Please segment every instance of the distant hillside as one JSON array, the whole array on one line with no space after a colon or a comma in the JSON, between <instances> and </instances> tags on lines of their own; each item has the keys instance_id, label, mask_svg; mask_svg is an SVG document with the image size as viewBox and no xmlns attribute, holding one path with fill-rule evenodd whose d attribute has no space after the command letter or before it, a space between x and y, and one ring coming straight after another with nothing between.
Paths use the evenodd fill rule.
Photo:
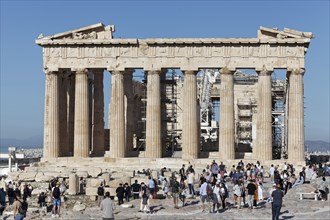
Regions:
<instances>
[{"instance_id":1,"label":"distant hillside","mask_svg":"<svg viewBox=\"0 0 330 220\"><path fill-rule=\"evenodd\" d=\"M1 138L0 141L0 145L2 149L2 150L10 146L23 147L23 148L32 147L42 147L43 143L43 135L38 135L23 140L19 139L15 139ZM308 145L308 150L309 152L313 151L322 152L326 151L330 151L330 144L329 142L317 140L317 141L306 140L305 142L306 148Z\"/></svg>"},{"instance_id":2,"label":"distant hillside","mask_svg":"<svg viewBox=\"0 0 330 220\"><path fill-rule=\"evenodd\" d=\"M42 135L38 135L25 139L17 139L1 138L0 140L0 144L1 148L6 148L10 146L23 147L35 147L37 146L42 147L43 141L43 137Z\"/></svg>"},{"instance_id":3,"label":"distant hillside","mask_svg":"<svg viewBox=\"0 0 330 220\"><path fill-rule=\"evenodd\" d=\"M305 143L306 148L308 148L308 151L311 152L323 152L330 151L330 143L325 141L319 141L321 140L315 141L306 140Z\"/></svg>"}]
</instances>

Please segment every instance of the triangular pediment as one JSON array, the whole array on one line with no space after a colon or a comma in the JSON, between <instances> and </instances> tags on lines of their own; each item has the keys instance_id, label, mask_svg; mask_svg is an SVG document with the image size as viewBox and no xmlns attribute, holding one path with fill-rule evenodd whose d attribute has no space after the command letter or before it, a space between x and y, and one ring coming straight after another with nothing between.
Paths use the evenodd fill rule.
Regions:
<instances>
[{"instance_id":1,"label":"triangular pediment","mask_svg":"<svg viewBox=\"0 0 330 220\"><path fill-rule=\"evenodd\" d=\"M67 39L75 39L79 40L84 39L112 39L112 34L115 30L114 25L110 25L106 26L105 25L101 23L96 23L98 24L95 24L80 28L56 34L50 36L44 37L42 35L39 35L38 39L56 40Z\"/></svg>"},{"instance_id":2,"label":"triangular pediment","mask_svg":"<svg viewBox=\"0 0 330 220\"><path fill-rule=\"evenodd\" d=\"M281 39L290 38L297 38L299 39L306 38L310 39L313 38L313 34L310 32L303 32L287 28L284 28L284 30L279 30L276 28L272 28L260 27L260 28L258 31L258 38L260 39L277 38Z\"/></svg>"}]
</instances>

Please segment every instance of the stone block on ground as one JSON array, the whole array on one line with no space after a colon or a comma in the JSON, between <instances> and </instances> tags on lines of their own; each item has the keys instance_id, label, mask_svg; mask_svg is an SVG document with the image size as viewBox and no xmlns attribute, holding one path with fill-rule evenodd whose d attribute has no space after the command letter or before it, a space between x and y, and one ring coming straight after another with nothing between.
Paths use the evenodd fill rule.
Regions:
<instances>
[{"instance_id":1,"label":"stone block on ground","mask_svg":"<svg viewBox=\"0 0 330 220\"><path fill-rule=\"evenodd\" d=\"M131 177L124 177L116 179L110 181L109 183L109 187L118 187L121 182L124 186L125 183L128 183L130 186L131 181Z\"/></svg>"},{"instance_id":2,"label":"stone block on ground","mask_svg":"<svg viewBox=\"0 0 330 220\"><path fill-rule=\"evenodd\" d=\"M133 204L129 203L128 203L121 204L121 207L124 208L132 208L133 206Z\"/></svg>"},{"instance_id":3,"label":"stone block on ground","mask_svg":"<svg viewBox=\"0 0 330 220\"><path fill-rule=\"evenodd\" d=\"M80 171L82 170L78 171L77 170L76 174L80 179L80 177L87 178L88 176L88 172L86 171Z\"/></svg>"},{"instance_id":4,"label":"stone block on ground","mask_svg":"<svg viewBox=\"0 0 330 220\"><path fill-rule=\"evenodd\" d=\"M49 182L53 179L54 179L55 176L51 175L50 176L47 172L46 175L42 172L38 172L35 178L35 181L38 182Z\"/></svg>"},{"instance_id":5,"label":"stone block on ground","mask_svg":"<svg viewBox=\"0 0 330 220\"><path fill-rule=\"evenodd\" d=\"M105 181L102 179L90 179L90 185L88 186L93 187L99 187L101 184L102 183Z\"/></svg>"},{"instance_id":6,"label":"stone block on ground","mask_svg":"<svg viewBox=\"0 0 330 220\"><path fill-rule=\"evenodd\" d=\"M73 209L73 211L81 211L85 210L86 206L80 202L78 201L77 201L74 206Z\"/></svg>"},{"instance_id":7,"label":"stone block on ground","mask_svg":"<svg viewBox=\"0 0 330 220\"><path fill-rule=\"evenodd\" d=\"M33 189L31 193L31 195L36 195L36 196L40 194L41 192L45 192L46 194L46 190L45 189L41 189L35 188L37 189Z\"/></svg>"},{"instance_id":8,"label":"stone block on ground","mask_svg":"<svg viewBox=\"0 0 330 220\"><path fill-rule=\"evenodd\" d=\"M97 187L86 187L86 195L89 196L97 195Z\"/></svg>"},{"instance_id":9,"label":"stone block on ground","mask_svg":"<svg viewBox=\"0 0 330 220\"><path fill-rule=\"evenodd\" d=\"M89 175L93 177L97 177L102 174L102 169L98 167L91 167L93 168L89 168L87 171Z\"/></svg>"},{"instance_id":10,"label":"stone block on ground","mask_svg":"<svg viewBox=\"0 0 330 220\"><path fill-rule=\"evenodd\" d=\"M105 187L104 190L104 192L109 192L110 194L110 196L115 196L116 195L116 191L117 187Z\"/></svg>"},{"instance_id":11,"label":"stone block on ground","mask_svg":"<svg viewBox=\"0 0 330 220\"><path fill-rule=\"evenodd\" d=\"M23 172L25 173L20 173L19 176L19 180L24 181L34 181L37 174L37 172L25 172L27 173Z\"/></svg>"},{"instance_id":12,"label":"stone block on ground","mask_svg":"<svg viewBox=\"0 0 330 220\"><path fill-rule=\"evenodd\" d=\"M105 182L109 182L110 180L110 174L108 173L104 173L102 174L102 178Z\"/></svg>"},{"instance_id":13,"label":"stone block on ground","mask_svg":"<svg viewBox=\"0 0 330 220\"><path fill-rule=\"evenodd\" d=\"M153 179L158 179L158 171L156 170L152 170L151 174Z\"/></svg>"}]
</instances>

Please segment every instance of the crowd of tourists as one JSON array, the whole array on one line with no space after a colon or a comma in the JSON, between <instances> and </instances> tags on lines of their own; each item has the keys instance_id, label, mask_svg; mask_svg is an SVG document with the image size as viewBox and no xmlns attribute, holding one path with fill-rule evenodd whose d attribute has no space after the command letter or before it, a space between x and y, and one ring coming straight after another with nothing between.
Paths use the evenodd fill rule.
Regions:
<instances>
[{"instance_id":1,"label":"crowd of tourists","mask_svg":"<svg viewBox=\"0 0 330 220\"><path fill-rule=\"evenodd\" d=\"M198 174L192 165L187 165L183 164L179 170L171 171L165 167L161 168L158 176L153 176L150 169L139 171L135 174L147 177L147 181L139 183L136 179L133 184L125 183L120 183L116 190L116 195L110 195L110 192L105 192L105 183L103 182L98 188L97 193L98 197L97 202L97 206L103 211L103 218L114 218L115 202L110 198L117 197L117 204L120 205L129 203L131 199L139 199L139 212L148 213L153 213L152 205L153 201L159 197L159 190L162 189L163 194L162 199L173 199L173 208L177 209L189 205L188 199L195 199L199 197L202 212L220 213L233 208L241 209L245 208L250 210L258 208L268 202L272 204L273 218L277 219L280 212L283 197L289 190L302 184L307 183L319 177L323 177L318 190L321 200L326 201L328 197L328 183L324 176L330 176L330 167L326 164L313 164L298 170L291 164L284 162L281 166L272 164L267 171L260 162L244 164L242 160L236 164L228 166L221 162L219 164L214 160L209 164ZM27 212L29 200L33 189L31 184L22 184L19 182L8 181L5 188L0 188L0 215L7 206L12 206L13 214L16 220L24 219ZM62 196L68 191L68 185L66 179L55 178L50 181L48 189L40 193L38 199L38 203L43 212L47 214L47 197L52 196L52 217L60 217ZM79 184L79 194L85 194L86 180L80 177ZM271 183L272 187L265 192L264 184ZM197 189L194 188L198 185Z\"/></svg>"}]
</instances>

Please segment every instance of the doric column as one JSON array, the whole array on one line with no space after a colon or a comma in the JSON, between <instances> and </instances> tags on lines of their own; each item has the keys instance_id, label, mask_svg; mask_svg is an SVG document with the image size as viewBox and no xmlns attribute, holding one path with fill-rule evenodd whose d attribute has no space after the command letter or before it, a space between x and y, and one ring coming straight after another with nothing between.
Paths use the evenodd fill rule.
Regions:
<instances>
[{"instance_id":1,"label":"doric column","mask_svg":"<svg viewBox=\"0 0 330 220\"><path fill-rule=\"evenodd\" d=\"M161 104L160 95L160 75L161 71L147 71L147 98L146 121L146 143L145 156L148 158L161 158L162 154L161 137L161 115L160 102Z\"/></svg>"},{"instance_id":2,"label":"doric column","mask_svg":"<svg viewBox=\"0 0 330 220\"><path fill-rule=\"evenodd\" d=\"M110 116L110 120L109 118L110 126L109 124L110 132L110 147L109 158L125 158L125 124L124 101L124 84L123 77L124 71L112 71L111 88L111 93Z\"/></svg>"},{"instance_id":3,"label":"doric column","mask_svg":"<svg viewBox=\"0 0 330 220\"><path fill-rule=\"evenodd\" d=\"M264 160L272 160L272 89L271 76L272 72L265 69L261 69L263 70L257 71L258 75L258 101L257 124L257 136L256 134L257 141L256 146L255 144L253 148L253 152L255 159Z\"/></svg>"},{"instance_id":4,"label":"doric column","mask_svg":"<svg viewBox=\"0 0 330 220\"><path fill-rule=\"evenodd\" d=\"M219 150L219 155L221 159L235 159L235 138L234 109L234 80L233 75L235 71L229 70L226 66L220 70L221 81L220 94L220 119Z\"/></svg>"},{"instance_id":5,"label":"doric column","mask_svg":"<svg viewBox=\"0 0 330 220\"><path fill-rule=\"evenodd\" d=\"M43 153L44 158L55 158L59 156L60 139L59 120L60 122L59 111L59 92L58 88L59 84L59 77L57 72L46 72L45 87L45 101L44 124L44 155Z\"/></svg>"},{"instance_id":6,"label":"doric column","mask_svg":"<svg viewBox=\"0 0 330 220\"><path fill-rule=\"evenodd\" d=\"M74 130L74 157L89 157L90 144L89 127L89 96L88 71L85 69L78 69L76 72L75 95L75 107Z\"/></svg>"},{"instance_id":7,"label":"doric column","mask_svg":"<svg viewBox=\"0 0 330 220\"><path fill-rule=\"evenodd\" d=\"M94 103L93 101L94 106L93 125L93 153L96 155L104 154L105 149L104 144L104 102L103 81L103 69L95 69L93 70L94 76L94 92L93 97Z\"/></svg>"},{"instance_id":8,"label":"doric column","mask_svg":"<svg viewBox=\"0 0 330 220\"><path fill-rule=\"evenodd\" d=\"M304 97L304 90L303 85L304 87L303 81L304 69L288 69L289 83L288 112L288 158L291 162L304 161Z\"/></svg>"},{"instance_id":9,"label":"doric column","mask_svg":"<svg viewBox=\"0 0 330 220\"><path fill-rule=\"evenodd\" d=\"M184 81L183 98L184 96L183 105L183 123L182 136L183 140L182 153L182 159L194 159L198 158L199 148L200 142L199 132L198 130L200 121L197 119L199 119L197 107L197 84L196 77L197 71L185 71L184 74L185 76Z\"/></svg>"}]
</instances>

